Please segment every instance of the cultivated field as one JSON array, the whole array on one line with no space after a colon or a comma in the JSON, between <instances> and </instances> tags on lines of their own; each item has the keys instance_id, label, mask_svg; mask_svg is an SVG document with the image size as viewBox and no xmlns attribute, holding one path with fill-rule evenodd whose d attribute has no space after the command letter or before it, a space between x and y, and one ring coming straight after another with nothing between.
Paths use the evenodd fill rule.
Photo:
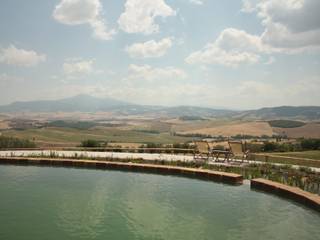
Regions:
<instances>
[{"instance_id":1,"label":"cultivated field","mask_svg":"<svg viewBox=\"0 0 320 240\"><path fill-rule=\"evenodd\" d=\"M320 138L320 124L314 123L307 123L303 126L297 127L289 125L292 128L277 128L273 127L266 121L248 121L230 118L203 118L199 119L160 117L152 117L143 115L139 115L118 116L107 113L57 113L53 114L39 113L27 113L23 115L12 115L4 116L0 120L0 130L2 135L7 136L11 136L33 140L40 146L78 146L82 140L92 139L105 142L126 143L130 144L134 143L138 144L147 143L161 143L165 144L182 143L194 140L195 137L180 136L183 135L194 135L198 134L206 136L208 135L229 137L239 135L247 135L259 137L263 135L271 136L275 134L285 134L290 138ZM281 121L287 124L288 121ZM177 132L179 136L173 134Z\"/></svg>"},{"instance_id":2,"label":"cultivated field","mask_svg":"<svg viewBox=\"0 0 320 240\"><path fill-rule=\"evenodd\" d=\"M318 123L307 123L307 124L301 127L293 128L274 128L274 131L279 134L284 134L288 136L290 138L299 138L303 137L308 138L320 138L320 124Z\"/></svg>"},{"instance_id":3,"label":"cultivated field","mask_svg":"<svg viewBox=\"0 0 320 240\"><path fill-rule=\"evenodd\" d=\"M195 129L195 130L181 132L181 133L186 134L196 133L203 134L208 134L216 136L234 136L238 134L244 135L259 136L266 135L271 136L274 134L273 130L267 122L246 122L244 123L229 123L227 124L214 127L204 128Z\"/></svg>"},{"instance_id":4,"label":"cultivated field","mask_svg":"<svg viewBox=\"0 0 320 240\"><path fill-rule=\"evenodd\" d=\"M0 121L0 130L3 129L8 129L9 127L9 125L7 121Z\"/></svg>"},{"instance_id":5,"label":"cultivated field","mask_svg":"<svg viewBox=\"0 0 320 240\"><path fill-rule=\"evenodd\" d=\"M40 129L14 130L3 131L3 135L34 140L39 145L63 145L74 146L79 145L81 141L88 139L93 139L95 140L108 142L111 141L115 142L136 143L179 143L186 142L192 139L185 137L173 136L168 133L154 133L144 132L132 130L123 130L111 128L96 128L85 130L74 129L68 128L42 128Z\"/></svg>"}]
</instances>

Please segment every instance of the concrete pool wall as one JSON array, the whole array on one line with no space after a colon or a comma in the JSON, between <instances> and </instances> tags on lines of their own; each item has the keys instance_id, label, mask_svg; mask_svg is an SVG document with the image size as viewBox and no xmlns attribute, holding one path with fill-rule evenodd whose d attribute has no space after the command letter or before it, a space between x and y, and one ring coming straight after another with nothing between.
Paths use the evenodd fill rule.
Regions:
<instances>
[{"instance_id":1,"label":"concrete pool wall","mask_svg":"<svg viewBox=\"0 0 320 240\"><path fill-rule=\"evenodd\" d=\"M320 196L302 190L296 187L293 187L289 186L279 183L271 181L266 179L259 178L257 179L252 179L251 182L251 188L261 190L265 192L271 193L279 196L293 200L302 204L306 206L314 209L320 212Z\"/></svg>"},{"instance_id":2,"label":"concrete pool wall","mask_svg":"<svg viewBox=\"0 0 320 240\"><path fill-rule=\"evenodd\" d=\"M190 177L235 185L239 185L243 184L243 176L238 174L195 168L190 168L174 166L149 164L125 162L106 161L74 159L52 158L11 157L0 157L0 164L34 165L54 166L73 167L104 169L140 172L153 173ZM265 179L251 179L251 188L254 189L260 190L293 200L320 212L320 196L307 192L295 187L292 187Z\"/></svg>"},{"instance_id":3,"label":"concrete pool wall","mask_svg":"<svg viewBox=\"0 0 320 240\"><path fill-rule=\"evenodd\" d=\"M166 174L173 175L181 175L196 178L210 180L217 182L227 183L228 184L239 185L243 184L243 176L238 174L215 171L203 169L193 168L180 167L176 166L158 165L152 164L130 163L118 162L112 161L82 160L55 158L42 158L20 157L0 157L0 164L22 164L55 166L78 167L105 169L122 170L142 172L146 172Z\"/></svg>"}]
</instances>

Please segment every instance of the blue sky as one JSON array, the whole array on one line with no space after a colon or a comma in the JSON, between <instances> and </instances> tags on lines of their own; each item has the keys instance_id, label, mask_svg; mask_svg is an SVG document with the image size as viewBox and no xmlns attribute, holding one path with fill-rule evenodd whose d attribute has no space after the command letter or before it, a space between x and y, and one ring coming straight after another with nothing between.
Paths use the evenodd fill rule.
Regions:
<instances>
[{"instance_id":1,"label":"blue sky","mask_svg":"<svg viewBox=\"0 0 320 240\"><path fill-rule=\"evenodd\" d=\"M101 97L111 97L140 104L216 106L239 109L244 109L283 105L320 105L320 18L319 14L320 4L318 0L178 0L58 0L54 1L32 0L27 1L9 0L1 0L0 8L0 105L19 100L56 99L84 93Z\"/></svg>"}]
</instances>

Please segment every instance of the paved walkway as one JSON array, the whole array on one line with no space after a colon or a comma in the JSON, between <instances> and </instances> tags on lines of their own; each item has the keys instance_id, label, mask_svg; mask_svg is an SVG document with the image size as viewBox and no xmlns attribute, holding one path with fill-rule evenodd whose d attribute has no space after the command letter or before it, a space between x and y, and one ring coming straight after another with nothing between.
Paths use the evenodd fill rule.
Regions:
<instances>
[{"instance_id":1,"label":"paved walkway","mask_svg":"<svg viewBox=\"0 0 320 240\"><path fill-rule=\"evenodd\" d=\"M68 158L75 157L79 158L81 157L86 158L90 158L127 159L141 159L149 161L155 160L172 161L179 161L190 162L194 161L193 156L189 155L162 154L156 153L135 153L113 152L104 152L82 151L71 151L49 150L18 150L14 151L0 151L0 157L8 157L12 156L19 157L32 157L47 156L49 157L53 155L56 157L64 157ZM228 163L209 161L209 164L216 165L230 166L232 164ZM265 164L265 162L257 161L249 161L249 163L261 164ZM316 172L320 172L320 168L308 167ZM283 166L286 164L276 163L272 163L272 165L279 166ZM302 166L294 165L290 165L294 168L298 169Z\"/></svg>"},{"instance_id":2,"label":"paved walkway","mask_svg":"<svg viewBox=\"0 0 320 240\"><path fill-rule=\"evenodd\" d=\"M22 156L48 156L53 155L59 157L78 157L83 156L81 157L96 158L100 158L129 159L133 159L154 160L177 161L192 161L194 160L193 156L187 155L160 154L156 153L150 154L152 153L135 153L113 152L104 152L82 151L73 151L41 150L25 150L21 151L0 151L0 156L17 156L15 157Z\"/></svg>"}]
</instances>

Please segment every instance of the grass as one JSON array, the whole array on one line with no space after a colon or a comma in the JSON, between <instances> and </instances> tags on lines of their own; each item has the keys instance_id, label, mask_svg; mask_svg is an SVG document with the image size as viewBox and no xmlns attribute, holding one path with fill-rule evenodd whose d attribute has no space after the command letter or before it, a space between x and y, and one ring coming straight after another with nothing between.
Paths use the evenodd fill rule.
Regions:
<instances>
[{"instance_id":1,"label":"grass","mask_svg":"<svg viewBox=\"0 0 320 240\"><path fill-rule=\"evenodd\" d=\"M173 136L168 133L163 133L155 134L146 132L142 132L131 130L123 130L112 128L95 128L86 130L84 129L80 130L78 129L51 127L46 128L37 129L17 130L11 130L3 131L3 136L8 136L27 139L35 139L35 142L58 143L69 143L78 144L82 141L87 139L91 139L99 141L105 141L135 143L146 143L150 142L155 143L180 143L192 140L191 138L185 137Z\"/></svg>"}]
</instances>

